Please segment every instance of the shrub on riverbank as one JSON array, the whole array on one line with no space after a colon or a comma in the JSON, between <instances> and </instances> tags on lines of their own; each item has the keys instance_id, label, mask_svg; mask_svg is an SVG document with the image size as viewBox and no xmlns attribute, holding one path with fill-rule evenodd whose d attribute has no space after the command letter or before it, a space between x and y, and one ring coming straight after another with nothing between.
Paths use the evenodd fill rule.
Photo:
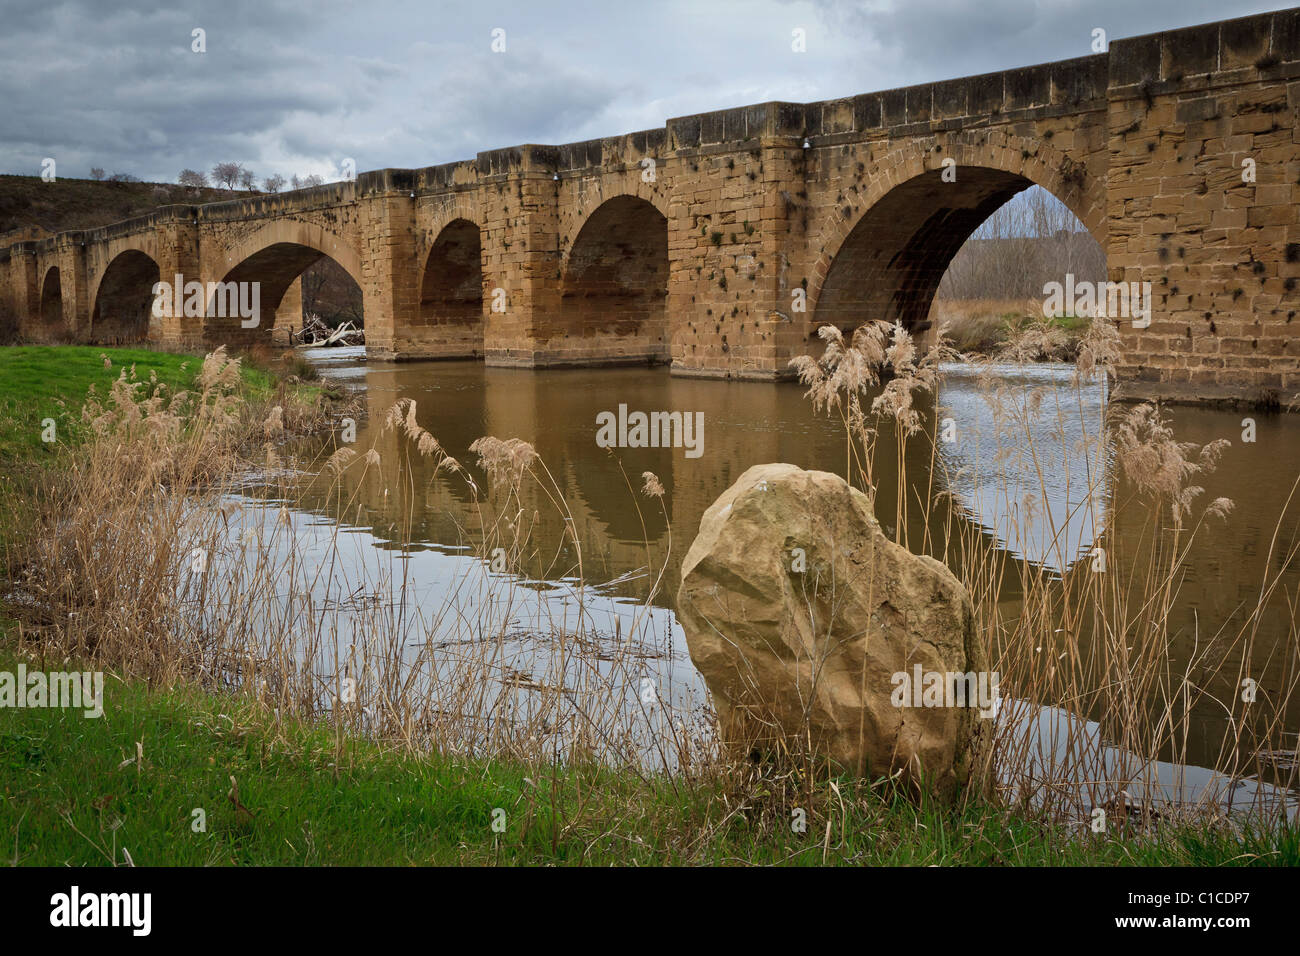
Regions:
<instances>
[{"instance_id":1,"label":"shrub on riverbank","mask_svg":"<svg viewBox=\"0 0 1300 956\"><path fill-rule=\"evenodd\" d=\"M81 406L92 392L103 397L122 374L137 370L135 380L151 395L161 388L175 393L193 388L203 366L201 357L142 349L70 345L66 346L16 346L0 348L0 465L9 470L33 462L50 461L58 450L79 441ZM286 378L291 373L305 379L297 363L283 364L275 353L268 352L258 355L254 365L245 360L238 365L242 395L253 405L263 405L293 391L296 403L315 403L319 390L298 388ZM47 418L55 421L53 440L45 440Z\"/></svg>"},{"instance_id":2,"label":"shrub on riverbank","mask_svg":"<svg viewBox=\"0 0 1300 956\"><path fill-rule=\"evenodd\" d=\"M1091 324L1087 318L1068 316L1047 320L1043 318L1040 300L947 299L934 301L930 317L957 352L988 357L996 355L1028 328L1041 327L1046 334L1039 337L1047 347L1031 360L1073 361L1077 358L1081 342Z\"/></svg>"},{"instance_id":3,"label":"shrub on riverbank","mask_svg":"<svg viewBox=\"0 0 1300 956\"><path fill-rule=\"evenodd\" d=\"M45 419L54 439L49 466L30 474L22 484L0 488L10 514L24 514L28 526L5 529L4 546L10 579L21 596L14 610L26 625L45 629L50 642L69 654L85 654L132 672L159 674L152 669L163 660L166 679L193 672L199 663L159 650L175 636L178 607L177 582L187 556L195 561L190 533L195 497L223 492L240 470L251 467L250 448L260 449L267 465L275 462L274 442L288 432L309 429L323 414L321 391L290 388L263 372L248 373L221 348L201 360L142 353L103 385L92 385L80 406L55 398L58 413ZM87 374L84 350L68 352L66 380ZM103 371L113 371L112 357L100 352ZM22 416L7 429L11 435L25 427ZM28 414L40 402L27 396L24 400ZM150 364L147 377L138 372L136 362Z\"/></svg>"}]
</instances>

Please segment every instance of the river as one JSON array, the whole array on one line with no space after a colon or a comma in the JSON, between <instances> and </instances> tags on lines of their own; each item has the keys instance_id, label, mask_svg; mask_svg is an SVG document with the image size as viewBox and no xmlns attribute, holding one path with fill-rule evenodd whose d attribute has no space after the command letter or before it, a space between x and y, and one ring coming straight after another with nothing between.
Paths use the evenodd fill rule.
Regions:
<instances>
[{"instance_id":1,"label":"river","mask_svg":"<svg viewBox=\"0 0 1300 956\"><path fill-rule=\"evenodd\" d=\"M394 481L388 468L349 469L337 483L327 475L311 480L293 500L293 522L304 530L344 527L355 552L384 555L390 581L401 578L424 605L434 607L474 578L483 564L467 552L479 516L470 484L456 474L433 474L433 459L410 454L399 434L381 429L387 410L399 399L414 399L419 423L486 488L469 445L483 435L523 439L534 446L567 509L563 511L538 487L523 493L519 519L531 525L531 546L508 571L518 587L507 615L555 617L556 607L579 606L604 617L596 632L644 640L643 672L679 710L707 723L702 683L692 667L672 611L682 561L706 508L750 465L775 461L844 473L845 435L838 419L815 412L798 383L739 382L673 377L665 367L531 371L485 367L481 362L366 362L363 349L319 349L306 353L324 377L358 390L366 407L353 448L377 450L383 463L410 462L410 481ZM1056 577L1079 561L1093 562L1102 529L1135 554L1153 529L1168 531L1169 521L1125 475L1104 475L1115 469L1113 448L1091 446L1106 410L1106 388L1097 384L1074 387L1070 365L976 369L960 365L945 366L941 387L922 407L924 431L949 439L910 441L904 460L908 500L929 499L931 508L909 507L902 531L912 548L943 555L946 538L959 532ZM1176 439L1200 445L1223 438L1231 442L1213 473L1201 479L1199 506L1223 496L1235 503L1227 520L1211 520L1193 538L1182 567L1169 628L1173 635L1169 673L1204 672L1204 691L1184 716L1191 731L1181 750L1161 757L1214 767L1229 721L1221 701L1232 699L1244 674L1266 695L1283 695L1297 670L1295 604L1300 594L1300 566L1285 559L1300 534L1300 510L1284 506L1300 471L1300 417L1177 406L1169 410ZM607 448L598 443L598 415L620 411L680 412L703 423L696 448ZM899 468L888 432L876 468L878 515L887 533L896 535ZM1230 640L1271 573L1277 583L1257 624L1250 659L1243 659L1242 642ZM1019 595L1016 574L1006 576L997 600L1013 614ZM318 463L331 449L314 440L295 444L290 451ZM661 500L640 495L643 471L656 474L666 491ZM1300 701L1283 706L1289 732L1300 726ZM1206 643L1217 638L1222 647L1213 669L1204 667ZM1244 418L1253 419L1254 441L1243 441ZM1095 486L1109 489L1095 501L1088 493ZM580 577L583 597L571 601ZM960 574L956 550L947 556Z\"/></svg>"}]
</instances>

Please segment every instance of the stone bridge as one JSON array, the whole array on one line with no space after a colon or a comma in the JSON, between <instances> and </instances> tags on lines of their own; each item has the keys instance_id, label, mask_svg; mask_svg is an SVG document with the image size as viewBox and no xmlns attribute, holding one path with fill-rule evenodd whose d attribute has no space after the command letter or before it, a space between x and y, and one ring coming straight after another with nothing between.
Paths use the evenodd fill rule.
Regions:
<instances>
[{"instance_id":1,"label":"stone bridge","mask_svg":"<svg viewBox=\"0 0 1300 956\"><path fill-rule=\"evenodd\" d=\"M1300 339L1292 335L1300 273L1300 9L1113 41L1105 54L811 104L776 102L673 119L664 128L563 146L528 145L480 153L475 160L419 169L387 169L360 174L355 181L207 205L162 207L149 216L0 249L0 321L16 322L24 338L108 343L146 341L171 350L250 344L299 317L299 274L327 255L356 280L363 294L369 356L390 358L480 358L491 364L530 367L670 362L675 374L761 379L786 376L791 357L816 349L816 328L829 322L848 330L868 319L895 319L924 332L937 284L955 252L988 215L1018 192L1038 183L1065 203L1101 244L1111 282L1151 282L1153 306L1149 327L1117 320L1124 342L1121 377L1129 393L1205 399L1289 397L1300 389ZM179 274L188 280L260 282L260 325L244 330L237 319L152 317L152 285Z\"/></svg>"}]
</instances>

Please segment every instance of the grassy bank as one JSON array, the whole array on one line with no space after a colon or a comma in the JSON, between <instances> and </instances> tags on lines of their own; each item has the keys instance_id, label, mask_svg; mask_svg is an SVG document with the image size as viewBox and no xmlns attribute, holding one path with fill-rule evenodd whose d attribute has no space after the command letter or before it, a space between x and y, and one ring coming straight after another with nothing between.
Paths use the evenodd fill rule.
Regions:
<instances>
[{"instance_id":1,"label":"grassy bank","mask_svg":"<svg viewBox=\"0 0 1300 956\"><path fill-rule=\"evenodd\" d=\"M152 393L158 384L175 391L192 388L201 365L200 357L137 349L90 346L15 346L0 349L0 466L51 459L61 443L76 442L80 433L77 417L91 387L104 396L123 370L134 366L137 376ZM246 365L241 370L244 387L251 396L266 397L274 387L274 378L268 371ZM55 420L54 442L42 441L45 419Z\"/></svg>"},{"instance_id":2,"label":"grassy bank","mask_svg":"<svg viewBox=\"0 0 1300 956\"><path fill-rule=\"evenodd\" d=\"M89 427L82 414L88 400L105 402L124 373L137 400L147 401L156 395L160 403L194 390L203 366L202 357L139 349L92 346L32 346L0 347L0 483L8 507L0 508L0 545L21 531L31 516L24 515L51 474L67 471L69 453L79 448L89 435ZM279 400L299 411L321 405L326 392L318 385L298 381L300 358L278 358L268 353L251 365L246 358L239 367L239 392L248 408L261 411Z\"/></svg>"},{"instance_id":3,"label":"grassy bank","mask_svg":"<svg viewBox=\"0 0 1300 956\"><path fill-rule=\"evenodd\" d=\"M1077 357L1080 344L1090 325L1090 319L1072 316L1043 319L1040 301L1011 299L971 299L967 300L935 300L930 319L937 323L957 351L972 355L995 356L1028 328L1041 327L1043 333L1038 339L1046 347L1033 359L1072 361Z\"/></svg>"},{"instance_id":4,"label":"grassy bank","mask_svg":"<svg viewBox=\"0 0 1300 956\"><path fill-rule=\"evenodd\" d=\"M244 701L180 686L165 690L108 675L105 682L104 717L92 720L73 710L0 709L0 845L6 862L26 865L138 865L679 864L1018 865L1296 865L1300 860L1296 833L1266 839L1199 827L1169 828L1152 837L1118 831L1103 836L1086 833L1086 826L1053 828L985 805L949 810L923 806L846 778L826 787L807 813L806 829L794 830L795 809L778 798L779 785L755 779L743 788L726 775L688 779L650 778L594 767L547 768L516 762L416 756L273 715ZM0 671L16 668L12 633L0 655ZM65 669L63 662L27 659L28 669Z\"/></svg>"}]
</instances>

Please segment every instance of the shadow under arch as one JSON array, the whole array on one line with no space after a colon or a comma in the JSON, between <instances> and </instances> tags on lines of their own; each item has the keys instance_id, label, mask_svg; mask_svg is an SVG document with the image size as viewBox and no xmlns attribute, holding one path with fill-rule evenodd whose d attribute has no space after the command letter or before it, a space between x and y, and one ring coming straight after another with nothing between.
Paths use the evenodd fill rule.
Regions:
<instances>
[{"instance_id":1,"label":"shadow under arch","mask_svg":"<svg viewBox=\"0 0 1300 956\"><path fill-rule=\"evenodd\" d=\"M43 339L53 340L62 337L67 331L64 315L61 276L58 266L52 266L47 271L41 286L40 310L39 314L40 320L36 335Z\"/></svg>"},{"instance_id":2,"label":"shadow under arch","mask_svg":"<svg viewBox=\"0 0 1300 956\"><path fill-rule=\"evenodd\" d=\"M207 347L247 347L270 342L273 330L296 328L302 323L302 314L281 314L281 306L289 289L300 276L321 259L332 259L360 290L358 265L354 262L346 262L315 246L300 242L278 241L256 250L239 260L220 280L227 288L227 293L215 292L208 300L204 326L204 342ZM256 301L257 315L251 319L228 307L231 302L248 303ZM300 302L294 299L294 306L300 310ZM257 324L245 325L254 318Z\"/></svg>"},{"instance_id":3,"label":"shadow under arch","mask_svg":"<svg viewBox=\"0 0 1300 956\"><path fill-rule=\"evenodd\" d=\"M999 208L1030 186L1039 185L1056 196L1054 190L1022 173L974 164L926 170L894 186L865 210L837 248L830 251L830 265L816 293L808 335L811 340L820 326L832 324L848 334L869 320L899 322L916 336L931 332L929 314L937 289L954 256L971 235ZM1087 223L1073 204L1058 196L1083 223Z\"/></svg>"},{"instance_id":4,"label":"shadow under arch","mask_svg":"<svg viewBox=\"0 0 1300 956\"><path fill-rule=\"evenodd\" d=\"M107 266L96 291L87 342L101 345L136 344L149 337L154 299L154 287L160 280L159 264L148 254L138 250L128 249L118 254Z\"/></svg>"},{"instance_id":5,"label":"shadow under arch","mask_svg":"<svg viewBox=\"0 0 1300 956\"><path fill-rule=\"evenodd\" d=\"M627 193L605 200L587 217L574 240L563 265L560 309L540 328L541 338L552 343L560 339L578 339L592 342L591 349L582 348L578 359L635 362L666 362L668 358L666 299L669 270L667 217L649 200Z\"/></svg>"},{"instance_id":6,"label":"shadow under arch","mask_svg":"<svg viewBox=\"0 0 1300 956\"><path fill-rule=\"evenodd\" d=\"M482 248L480 227L469 219L455 218L443 227L435 240L423 265L418 315L415 324L395 328L395 334L409 356L425 358L479 358L484 354L484 338Z\"/></svg>"}]
</instances>

